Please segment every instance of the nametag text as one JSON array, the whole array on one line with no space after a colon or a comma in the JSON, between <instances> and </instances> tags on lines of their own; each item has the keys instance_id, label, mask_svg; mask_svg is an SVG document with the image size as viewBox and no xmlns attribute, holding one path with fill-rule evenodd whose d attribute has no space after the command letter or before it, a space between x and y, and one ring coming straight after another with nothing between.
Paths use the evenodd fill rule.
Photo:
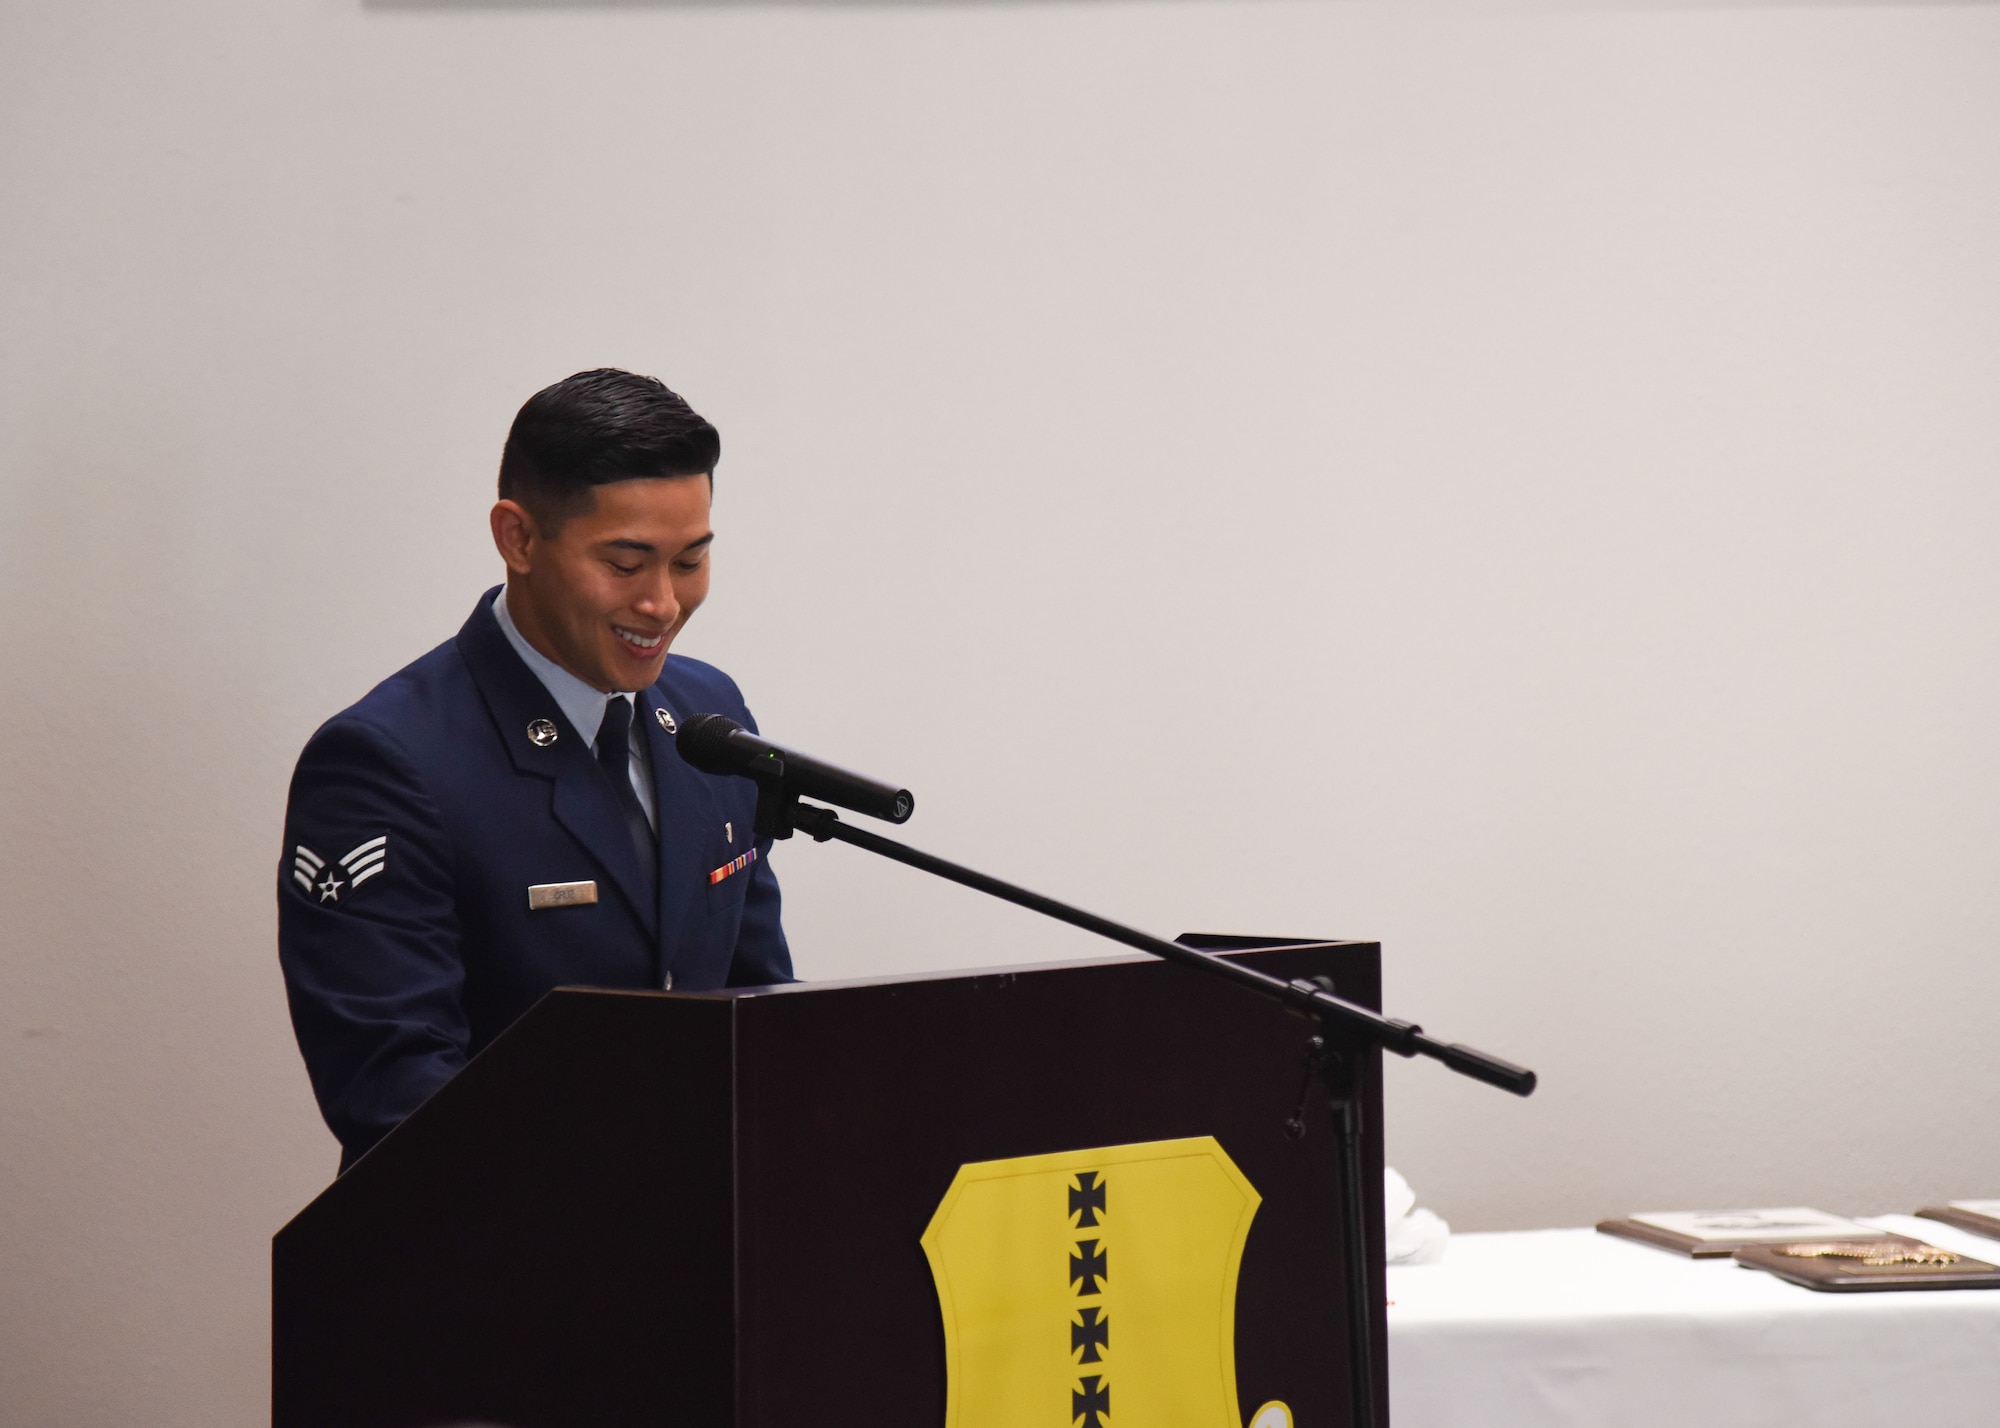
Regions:
<instances>
[{"instance_id":1,"label":"nametag text","mask_svg":"<svg viewBox=\"0 0 2000 1428\"><path fill-rule=\"evenodd\" d=\"M594 881L531 885L528 890L529 909L536 910L595 904L598 900L597 886Z\"/></svg>"}]
</instances>

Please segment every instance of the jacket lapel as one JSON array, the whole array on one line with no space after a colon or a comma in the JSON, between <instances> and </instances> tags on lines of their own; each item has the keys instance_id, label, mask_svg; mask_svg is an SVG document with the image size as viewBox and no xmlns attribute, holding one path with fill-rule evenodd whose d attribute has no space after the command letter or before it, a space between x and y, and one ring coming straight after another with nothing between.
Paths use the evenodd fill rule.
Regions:
<instances>
[{"instance_id":1,"label":"jacket lapel","mask_svg":"<svg viewBox=\"0 0 2000 1428\"><path fill-rule=\"evenodd\" d=\"M483 696L517 772L552 782L551 807L555 820L583 846L636 913L650 940L657 941L658 909L652 904L618 799L584 741L562 713L555 700L508 643L491 609L498 586L482 597L456 639L458 648Z\"/></svg>"},{"instance_id":2,"label":"jacket lapel","mask_svg":"<svg viewBox=\"0 0 2000 1428\"><path fill-rule=\"evenodd\" d=\"M658 683L639 693L640 715L651 763L659 834L659 914L661 927L686 926L683 910L703 886L702 854L709 845L707 833L719 824L721 816L710 787L677 752L674 739L658 716L663 708L675 721L693 712L667 704ZM674 949L667 947L662 954L670 958Z\"/></svg>"}]
</instances>

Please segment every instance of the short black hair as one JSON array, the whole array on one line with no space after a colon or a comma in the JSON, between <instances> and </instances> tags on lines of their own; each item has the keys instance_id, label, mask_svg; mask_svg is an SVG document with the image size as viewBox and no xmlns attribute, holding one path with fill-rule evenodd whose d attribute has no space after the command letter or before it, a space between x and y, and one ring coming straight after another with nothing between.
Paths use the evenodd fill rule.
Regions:
<instances>
[{"instance_id":1,"label":"short black hair","mask_svg":"<svg viewBox=\"0 0 2000 1428\"><path fill-rule=\"evenodd\" d=\"M590 505L595 486L632 479L712 476L719 459L719 432L657 378L605 367L578 373L539 391L522 406L510 428L498 475L499 496L520 502L548 534Z\"/></svg>"}]
</instances>

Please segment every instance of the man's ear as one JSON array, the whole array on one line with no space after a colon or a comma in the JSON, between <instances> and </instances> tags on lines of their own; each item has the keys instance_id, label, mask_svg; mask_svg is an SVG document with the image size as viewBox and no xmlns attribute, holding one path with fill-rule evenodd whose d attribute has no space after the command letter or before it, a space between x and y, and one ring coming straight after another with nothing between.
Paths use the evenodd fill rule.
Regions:
<instances>
[{"instance_id":1,"label":"man's ear","mask_svg":"<svg viewBox=\"0 0 2000 1428\"><path fill-rule=\"evenodd\" d=\"M531 573L533 550L540 539L533 517L517 501L503 498L494 505L490 513L489 522L496 549L512 574L525 575Z\"/></svg>"}]
</instances>

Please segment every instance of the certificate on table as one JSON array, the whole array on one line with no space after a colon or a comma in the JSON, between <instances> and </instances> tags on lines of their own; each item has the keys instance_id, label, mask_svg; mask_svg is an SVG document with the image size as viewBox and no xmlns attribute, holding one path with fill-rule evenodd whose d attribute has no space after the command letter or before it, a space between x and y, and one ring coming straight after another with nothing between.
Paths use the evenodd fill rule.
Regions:
<instances>
[{"instance_id":1,"label":"certificate on table","mask_svg":"<svg viewBox=\"0 0 2000 1428\"><path fill-rule=\"evenodd\" d=\"M1807 1207L1789 1207L1720 1211L1649 1212L1597 1223L1597 1231L1698 1258L1729 1258L1738 1248L1813 1238L1867 1239L1882 1236L1885 1232L1860 1222Z\"/></svg>"}]
</instances>

